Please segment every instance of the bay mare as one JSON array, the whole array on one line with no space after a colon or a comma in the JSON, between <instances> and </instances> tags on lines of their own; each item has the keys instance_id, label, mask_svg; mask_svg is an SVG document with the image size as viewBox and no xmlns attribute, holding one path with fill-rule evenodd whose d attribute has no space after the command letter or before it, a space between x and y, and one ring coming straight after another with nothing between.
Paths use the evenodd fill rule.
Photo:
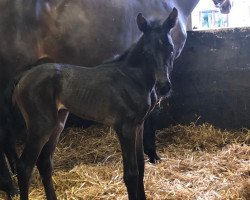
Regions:
<instances>
[{"instance_id":1,"label":"bay mare","mask_svg":"<svg viewBox=\"0 0 250 200\"><path fill-rule=\"evenodd\" d=\"M140 12L137 17L137 25L139 30L143 33L139 40L127 50L124 54L110 62L91 68L80 67L66 64L44 64L31 69L23 75L14 90L13 99L21 111L26 123L28 135L23 152L17 162L17 174L21 200L27 200L28 196L29 182L34 166L37 165L44 187L47 199L52 200L57 199L53 185L52 177L53 163L53 156L59 136L62 131L69 112L71 112L85 119L89 119L109 125L114 127L120 142L123 160L124 180L128 193L129 200L141 200L146 199L143 182L144 172L143 140L143 124L145 119L156 104L157 98L155 91L155 85L170 89L170 83L168 69L172 67L174 59L174 46L170 35L170 31L176 24L178 13L177 9L174 8L167 19L161 24L159 20L147 21ZM159 95L167 95L163 93Z\"/></svg>"},{"instance_id":2,"label":"bay mare","mask_svg":"<svg viewBox=\"0 0 250 200\"><path fill-rule=\"evenodd\" d=\"M175 47L175 58L181 53L186 39L186 26L188 22L188 18L194 8L198 4L199 0L131 0L124 1L120 0L100 1L96 0L77 0L73 1L67 0L35 0L25 6L25 0L2 1L0 5L0 35L2 39L0 42L0 66L1 70L0 77L0 95L8 84L9 80L24 70L28 66L34 63L39 59L44 57L48 57L56 62L87 66L94 66L100 64L104 60L125 51L133 42L137 40L140 34L133 22L138 12L143 12L147 18L155 17L164 20L175 6L179 12L179 19L176 26L171 33ZM226 13L230 12L231 4L229 0L213 0L214 4L220 8L221 12ZM3 99L0 98L0 109L2 106Z\"/></svg>"},{"instance_id":3,"label":"bay mare","mask_svg":"<svg viewBox=\"0 0 250 200\"><path fill-rule=\"evenodd\" d=\"M136 14L141 11L149 18L156 16L159 18L165 18L175 5L179 11L179 20L171 33L175 47L175 57L178 57L185 43L186 37L186 26L190 13L200 0L130 0L126 1L118 0L105 1L89 0L79 0L75 1L61 0L52 1L48 0L36 0L26 5L24 0L19 1L14 0L12 1L3 1L0 5L0 34L2 39L0 42L1 47L0 52L0 116L0 189L6 191L9 196L16 192L9 174L4 154L6 143L6 133L1 127L5 127L5 118L2 114L5 107L3 97L3 93L10 79L26 69L26 66L33 64L39 59L44 58L48 58L56 61L80 65L93 66L114 55L119 54L123 51L137 39L140 33L133 22ZM230 12L231 5L229 0L213 0L215 5L224 13ZM152 159L155 160L154 154Z\"/></svg>"}]
</instances>

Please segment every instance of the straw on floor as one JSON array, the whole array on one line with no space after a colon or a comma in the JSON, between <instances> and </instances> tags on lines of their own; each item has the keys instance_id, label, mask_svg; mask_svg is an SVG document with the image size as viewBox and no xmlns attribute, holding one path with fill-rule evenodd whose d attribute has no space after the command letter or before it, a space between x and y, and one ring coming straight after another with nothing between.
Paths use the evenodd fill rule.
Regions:
<instances>
[{"instance_id":1,"label":"straw on floor","mask_svg":"<svg viewBox=\"0 0 250 200\"><path fill-rule=\"evenodd\" d=\"M240 131L231 132L215 129L212 125L206 124L196 126L192 124L188 126L174 126L158 132L157 139L157 143L158 151L162 158L161 162L155 165L150 164L146 161L145 172L145 188L148 199L153 200L231 200L246 200L250 199L250 130L244 129ZM120 200L127 199L126 189L123 183L122 174L122 164L120 147L115 134L111 128L107 127L96 126L88 129L69 129L64 132L55 154L55 169L53 179L58 199L63 200ZM35 200L41 200L45 199L44 193L39 175L35 170L30 191L30 199ZM4 199L3 194L0 199Z\"/></svg>"}]
</instances>

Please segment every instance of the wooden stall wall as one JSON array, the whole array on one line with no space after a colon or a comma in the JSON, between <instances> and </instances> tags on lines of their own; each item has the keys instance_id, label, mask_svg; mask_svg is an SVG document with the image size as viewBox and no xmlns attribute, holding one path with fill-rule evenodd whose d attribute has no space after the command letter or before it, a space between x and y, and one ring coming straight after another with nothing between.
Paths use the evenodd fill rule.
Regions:
<instances>
[{"instance_id":1,"label":"wooden stall wall","mask_svg":"<svg viewBox=\"0 0 250 200\"><path fill-rule=\"evenodd\" d=\"M231 29L216 31L202 31L188 32L188 39L184 50L182 54L176 62L173 74L173 85L174 93L172 97L169 101L170 109L170 114L176 123L186 123L195 122L199 123L208 122L213 124L218 127L225 128L240 128L245 127L250 128L250 29L245 28L243 29Z\"/></svg>"}]
</instances>

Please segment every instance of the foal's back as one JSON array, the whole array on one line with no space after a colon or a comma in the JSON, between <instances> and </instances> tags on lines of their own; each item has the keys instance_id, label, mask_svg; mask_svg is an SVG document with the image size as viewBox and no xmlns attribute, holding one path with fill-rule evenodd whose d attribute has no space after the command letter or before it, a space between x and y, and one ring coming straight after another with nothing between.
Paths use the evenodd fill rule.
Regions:
<instances>
[{"instance_id":1,"label":"foal's back","mask_svg":"<svg viewBox=\"0 0 250 200\"><path fill-rule=\"evenodd\" d=\"M32 69L27 72L20 81L16 90L15 95L21 95L22 102L34 108L33 113L37 113L37 108L42 108L42 110L52 109L56 112L61 109L65 109L83 118L92 120L113 126L119 120L119 113L126 111L131 115L135 115L138 106L145 106L141 103L146 100L141 98L144 92L145 98L148 98L149 93L142 88L143 80L138 80L137 77L139 77L141 73L139 70L131 68L125 68L115 63L110 63L91 68L82 67L64 64L58 64L52 63L50 64L44 64ZM141 81L141 85L137 83ZM129 101L130 106L127 105Z\"/></svg>"}]
</instances>

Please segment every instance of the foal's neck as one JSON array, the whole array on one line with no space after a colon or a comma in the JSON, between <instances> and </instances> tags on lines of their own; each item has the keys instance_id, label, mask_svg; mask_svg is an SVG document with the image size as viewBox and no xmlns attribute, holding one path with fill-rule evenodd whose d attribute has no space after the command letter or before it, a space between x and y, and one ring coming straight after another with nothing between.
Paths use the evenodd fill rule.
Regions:
<instances>
[{"instance_id":1,"label":"foal's neck","mask_svg":"<svg viewBox=\"0 0 250 200\"><path fill-rule=\"evenodd\" d=\"M135 68L137 68L144 71L150 71L150 73L153 73L156 64L152 56L145 52L144 48L143 37L141 37L136 44L133 45L128 51L126 55L125 57L124 55L124 62L122 65L126 67Z\"/></svg>"},{"instance_id":2,"label":"foal's neck","mask_svg":"<svg viewBox=\"0 0 250 200\"><path fill-rule=\"evenodd\" d=\"M132 45L126 52L117 59L117 62L120 62L121 71L122 70L126 73L127 71L127 76L128 76L134 79L138 82L140 82L144 85L149 89L152 88L155 83L155 73L156 63L153 57L149 54L145 52L144 47L143 37L141 37L136 44ZM136 72L131 74L132 70L134 72Z\"/></svg>"}]
</instances>

